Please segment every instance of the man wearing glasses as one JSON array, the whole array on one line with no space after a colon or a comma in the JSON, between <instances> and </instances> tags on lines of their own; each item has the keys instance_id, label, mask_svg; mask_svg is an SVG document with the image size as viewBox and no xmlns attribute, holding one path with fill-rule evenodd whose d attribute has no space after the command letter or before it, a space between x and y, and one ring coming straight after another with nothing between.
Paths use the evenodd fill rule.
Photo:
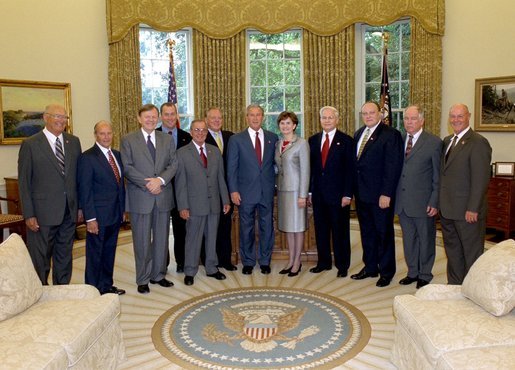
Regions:
<instances>
[{"instance_id":1,"label":"man wearing glasses","mask_svg":"<svg viewBox=\"0 0 515 370\"><path fill-rule=\"evenodd\" d=\"M82 215L78 208L76 180L77 161L81 153L81 146L78 138L65 132L69 118L64 107L53 104L46 107L43 116L45 126L43 130L24 141L21 146L18 161L19 190L22 204L22 208L27 228L27 245L36 271L42 283L48 286L48 277L52 260L52 284L68 284L71 278L72 270L72 251L75 232L75 225L77 220L82 221Z\"/></svg>"}]
</instances>

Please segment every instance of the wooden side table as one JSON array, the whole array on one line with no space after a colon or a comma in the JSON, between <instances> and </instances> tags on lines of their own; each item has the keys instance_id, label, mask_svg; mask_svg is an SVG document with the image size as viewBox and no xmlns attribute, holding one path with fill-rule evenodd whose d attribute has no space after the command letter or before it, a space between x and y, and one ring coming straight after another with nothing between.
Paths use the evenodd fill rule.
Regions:
<instances>
[{"instance_id":1,"label":"wooden side table","mask_svg":"<svg viewBox=\"0 0 515 370\"><path fill-rule=\"evenodd\" d=\"M499 177L493 177L490 181L487 196L488 205L486 227L504 231L505 240L509 238L511 232L515 230L515 178Z\"/></svg>"}]
</instances>

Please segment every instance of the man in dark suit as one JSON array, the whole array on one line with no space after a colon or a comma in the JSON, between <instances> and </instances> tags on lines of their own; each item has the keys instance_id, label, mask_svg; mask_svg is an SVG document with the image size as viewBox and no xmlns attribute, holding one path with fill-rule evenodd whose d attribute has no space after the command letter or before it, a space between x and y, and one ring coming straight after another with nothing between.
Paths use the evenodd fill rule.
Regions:
<instances>
[{"instance_id":1,"label":"man in dark suit","mask_svg":"<svg viewBox=\"0 0 515 370\"><path fill-rule=\"evenodd\" d=\"M86 254L85 283L95 286L101 294L110 293L125 294L125 290L120 289L113 285L113 273L117 241L125 206L125 190L122 163L120 153L111 148L113 133L111 124L106 121L99 121L94 128L96 143L80 156L78 166L78 189L80 204L86 223L87 230L86 243Z\"/></svg>"},{"instance_id":2,"label":"man in dark suit","mask_svg":"<svg viewBox=\"0 0 515 370\"><path fill-rule=\"evenodd\" d=\"M335 265L338 270L337 277L346 277L350 263L350 205L353 194L353 183L355 176L355 157L354 140L350 137L337 129L339 114L335 107L327 106L320 109L320 120L322 131L309 138L311 166L310 186L311 200L313 205L315 232L318 256L318 261L316 266L310 269L313 274L332 269L332 264L330 240L332 235Z\"/></svg>"},{"instance_id":3,"label":"man in dark suit","mask_svg":"<svg viewBox=\"0 0 515 370\"><path fill-rule=\"evenodd\" d=\"M142 128L121 138L121 155L127 182L127 189L132 230L136 269L136 280L138 287L138 292L143 294L151 292L147 283L158 284L163 287L169 287L174 284L166 278L167 267L166 260L169 242L170 211L174 206L173 194L171 181L177 171L177 165L172 136L155 130L158 122L159 111L153 104L146 104L139 109L138 120Z\"/></svg>"},{"instance_id":4,"label":"man in dark suit","mask_svg":"<svg viewBox=\"0 0 515 370\"><path fill-rule=\"evenodd\" d=\"M492 149L487 139L473 131L469 126L470 114L467 106L463 104L454 104L449 111L449 121L454 133L444 139L443 144L444 151L441 160L440 191L440 209L442 232L447 259L447 271L448 283L460 285L472 265L484 250L487 204L486 194L490 178L490 166Z\"/></svg>"},{"instance_id":5,"label":"man in dark suit","mask_svg":"<svg viewBox=\"0 0 515 370\"><path fill-rule=\"evenodd\" d=\"M53 104L46 107L43 116L45 127L42 131L25 140L21 145L18 161L18 169L19 189L23 213L27 228L27 245L36 271L42 283L47 286L49 272L52 258L52 278L53 284L68 284L71 278L72 270L72 251L75 232L75 227L77 220L81 221L82 214L78 209L78 202L76 184L77 161L81 153L81 146L78 138L65 132L69 118L63 106Z\"/></svg>"},{"instance_id":6,"label":"man in dark suit","mask_svg":"<svg viewBox=\"0 0 515 370\"><path fill-rule=\"evenodd\" d=\"M239 207L240 229L240 254L243 265L242 273L247 275L252 274L253 268L256 263L255 234L255 222L257 217L259 228L259 256L258 261L262 273L267 275L271 272L270 263L274 241L273 216L273 209L275 178L274 161L275 146L278 139L277 135L261 128L264 117L264 110L259 105L248 105L246 115L246 120L249 128L240 133L233 135L229 141L227 164L227 174L229 190L232 202Z\"/></svg>"},{"instance_id":7,"label":"man in dark suit","mask_svg":"<svg viewBox=\"0 0 515 370\"><path fill-rule=\"evenodd\" d=\"M237 270L236 266L232 264L231 258L232 250L231 236L233 205L231 202L229 211L225 213L221 210L216 243L216 248L218 260L218 265L229 271L233 271ZM208 110L206 114L206 121L209 132L206 138L206 143L213 145L219 148L223 158L225 174L227 174L227 151L229 138L233 135L232 131L222 130L223 122L222 112L219 108L213 107Z\"/></svg>"},{"instance_id":8,"label":"man in dark suit","mask_svg":"<svg viewBox=\"0 0 515 370\"><path fill-rule=\"evenodd\" d=\"M176 104L170 102L166 102L160 106L162 126L156 129L172 136L175 149L177 150L186 145L192 140L191 135L187 132L177 127L179 121ZM186 226L185 220L180 217L177 207L175 205L171 210L172 225L174 241L174 253L176 264L176 270L179 274L184 271L185 248ZM174 180L172 180L172 184L174 200L174 205L178 204L174 187ZM169 251L167 251L167 267L170 260Z\"/></svg>"},{"instance_id":9,"label":"man in dark suit","mask_svg":"<svg viewBox=\"0 0 515 370\"><path fill-rule=\"evenodd\" d=\"M175 182L177 197L177 206L181 216L186 222L186 235L185 274L184 283L191 286L194 282L194 277L198 271L199 261L203 237L205 241L205 268L207 276L223 281L227 277L217 269L218 261L216 251L216 242L218 223L221 211L227 213L230 208L228 190L225 182L222 157L217 147L204 143L208 132L206 123L201 120L194 120L191 125L192 142L177 152L178 168Z\"/></svg>"},{"instance_id":10,"label":"man in dark suit","mask_svg":"<svg viewBox=\"0 0 515 370\"><path fill-rule=\"evenodd\" d=\"M399 219L403 235L403 243L405 260L408 268L407 276L399 281L402 286L417 282L417 288L427 285L433 278L432 270L435 258L435 244L436 232L435 217L438 212L438 203L440 168L440 162L442 143L441 139L423 130L424 120L423 112L416 104L405 108L403 117L406 134L404 138L404 162L396 194L395 213L399 215Z\"/></svg>"},{"instance_id":11,"label":"man in dark suit","mask_svg":"<svg viewBox=\"0 0 515 370\"><path fill-rule=\"evenodd\" d=\"M351 276L352 279L359 280L369 277L380 277L376 284L379 288L389 285L396 271L394 230L393 226L394 212L394 199L402 164L403 156L402 137L398 131L382 122L379 105L375 102L367 102L362 106L361 113L364 126L357 130L354 136L357 148L356 155L357 159L356 170L357 174L356 193L356 206L363 249L363 260L365 267L358 273Z\"/></svg>"}]
</instances>

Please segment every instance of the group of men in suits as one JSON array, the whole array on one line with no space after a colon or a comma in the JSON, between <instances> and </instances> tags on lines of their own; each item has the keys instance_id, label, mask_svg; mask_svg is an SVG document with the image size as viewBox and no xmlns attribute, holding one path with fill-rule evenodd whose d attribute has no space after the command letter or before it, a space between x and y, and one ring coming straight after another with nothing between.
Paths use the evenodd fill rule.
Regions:
<instances>
[{"instance_id":1,"label":"group of men in suits","mask_svg":"<svg viewBox=\"0 0 515 370\"><path fill-rule=\"evenodd\" d=\"M275 179L273 155L278 136L261 128L264 110L258 105L248 105L246 113L248 128L236 135L223 130L221 110L214 107L207 112L205 121L197 120L192 123L189 136L177 127L176 105L165 103L161 108L163 126L156 131L160 111L152 104L141 106L137 118L142 128L122 138L121 153L111 148L113 135L110 123L102 120L94 126L95 144L82 154L79 138L65 132L68 119L64 106L48 105L43 115L45 129L22 142L18 164L19 186L23 212L27 227L27 245L36 270L42 284L47 284L51 263L53 284L66 284L70 282L75 224L85 219L87 227L86 268L85 280L98 288L101 293L126 293L112 284L116 242L125 209L125 179L132 226L138 293L149 293L149 283L170 287L174 284L166 278L170 211L175 209L180 219L174 224L175 254L178 272L184 269L186 286L193 284L204 238L206 274L221 281L225 276L218 267L232 271L230 235L232 205L238 205L240 220L240 253L244 274L250 274L258 263L262 273L269 274L274 235L272 214ZM452 105L448 119L454 133L443 140L423 130L424 116L418 105L409 106L404 113L405 135L383 123L378 103L366 102L361 109L363 125L352 138L337 129L338 111L333 107L323 107L320 112L321 132L309 138L311 161L310 202L313 206L319 263L309 271L315 274L332 268L330 249L331 236L338 278L347 276L350 261L349 206L354 196L361 233L364 267L350 278L358 280L379 276L376 286L388 286L396 272L393 213L399 214L408 273L399 283L407 285L417 281L417 289L431 282L435 253L435 217L439 211L448 263L447 273L449 284L461 284L470 267L483 251L486 214L486 194L490 173L491 148L487 140L469 127L469 108L463 104ZM258 221L259 247L255 243L255 222Z\"/></svg>"}]
</instances>

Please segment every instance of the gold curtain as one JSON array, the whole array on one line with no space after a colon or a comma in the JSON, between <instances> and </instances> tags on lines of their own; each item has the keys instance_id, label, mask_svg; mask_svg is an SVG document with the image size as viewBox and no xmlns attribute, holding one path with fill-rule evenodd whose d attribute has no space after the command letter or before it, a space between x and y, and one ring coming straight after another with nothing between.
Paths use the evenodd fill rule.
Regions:
<instances>
[{"instance_id":1,"label":"gold curtain","mask_svg":"<svg viewBox=\"0 0 515 370\"><path fill-rule=\"evenodd\" d=\"M189 26L211 37L220 38L231 37L248 28L254 28L266 33L278 33L294 27L302 28L319 35L334 35L354 23L362 22L374 25L382 25L391 23L401 18L410 16L416 18L428 32L444 35L444 0L328 0L322 1L302 0L210 0L106 0L107 24L109 43L121 40L131 27L140 23L144 23L162 31L172 31Z\"/></svg>"},{"instance_id":2,"label":"gold curtain","mask_svg":"<svg viewBox=\"0 0 515 370\"><path fill-rule=\"evenodd\" d=\"M114 134L114 146L119 147L121 137L128 133L133 131L139 126L136 118L138 110L142 103L142 98L140 68L139 31L139 25L134 25L121 41L109 45L109 90L110 111Z\"/></svg>"},{"instance_id":3,"label":"gold curtain","mask_svg":"<svg viewBox=\"0 0 515 370\"><path fill-rule=\"evenodd\" d=\"M411 24L411 50L410 73L410 103L419 105L425 111L425 129L440 137L441 102L442 98L441 94L442 76L442 37L439 35L428 33L416 19L412 19Z\"/></svg>"},{"instance_id":4,"label":"gold curtain","mask_svg":"<svg viewBox=\"0 0 515 370\"><path fill-rule=\"evenodd\" d=\"M352 25L333 36L319 36L304 29L303 36L304 68L304 102L305 124L305 138L320 130L319 110L324 106L334 106L340 113L340 119L339 128L351 136L355 129L354 117L355 75L354 26Z\"/></svg>"},{"instance_id":5,"label":"gold curtain","mask_svg":"<svg viewBox=\"0 0 515 370\"><path fill-rule=\"evenodd\" d=\"M245 75L246 57L245 30L230 38L224 39L215 39L193 29L194 77L195 112L197 118L202 118L208 108L215 106L219 107L222 111L224 119L224 129L239 132L244 124L244 110L246 99Z\"/></svg>"}]
</instances>

